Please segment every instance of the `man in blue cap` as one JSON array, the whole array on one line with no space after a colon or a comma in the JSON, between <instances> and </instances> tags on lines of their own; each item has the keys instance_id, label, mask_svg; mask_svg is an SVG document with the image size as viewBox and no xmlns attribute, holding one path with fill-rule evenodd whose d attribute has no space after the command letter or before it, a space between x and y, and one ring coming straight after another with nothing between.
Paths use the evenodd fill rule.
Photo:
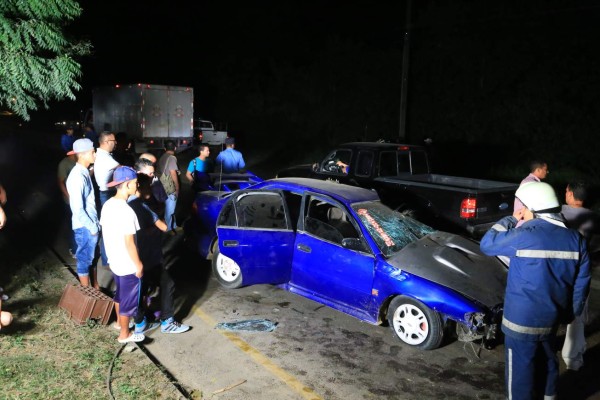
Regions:
<instances>
[{"instance_id":1,"label":"man in blue cap","mask_svg":"<svg viewBox=\"0 0 600 400\"><path fill-rule=\"evenodd\" d=\"M67 177L66 184L72 216L72 226L77 246L77 250L75 254L77 261L77 272L80 282L84 286L92 286L98 288L95 271L95 267L92 267L95 251L98 240L99 224L94 191L88 167L95 161L95 150L91 140L85 138L76 140L73 144L73 152L78 160Z\"/></svg>"}]
</instances>

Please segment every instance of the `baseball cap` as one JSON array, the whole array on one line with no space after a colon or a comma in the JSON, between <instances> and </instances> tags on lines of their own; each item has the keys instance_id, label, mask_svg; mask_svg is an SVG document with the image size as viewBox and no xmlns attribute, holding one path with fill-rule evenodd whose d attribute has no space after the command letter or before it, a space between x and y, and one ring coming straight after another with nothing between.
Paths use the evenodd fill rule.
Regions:
<instances>
[{"instance_id":1,"label":"baseball cap","mask_svg":"<svg viewBox=\"0 0 600 400\"><path fill-rule=\"evenodd\" d=\"M73 150L69 151L66 155L72 155L72 154L85 152L91 150L95 149L93 143L90 139L84 138L76 140L73 144Z\"/></svg>"},{"instance_id":2,"label":"baseball cap","mask_svg":"<svg viewBox=\"0 0 600 400\"><path fill-rule=\"evenodd\" d=\"M133 168L126 166L120 166L114 171L113 176L113 180L107 184L107 187L113 187L125 182L132 180L137 178L137 172Z\"/></svg>"}]
</instances>

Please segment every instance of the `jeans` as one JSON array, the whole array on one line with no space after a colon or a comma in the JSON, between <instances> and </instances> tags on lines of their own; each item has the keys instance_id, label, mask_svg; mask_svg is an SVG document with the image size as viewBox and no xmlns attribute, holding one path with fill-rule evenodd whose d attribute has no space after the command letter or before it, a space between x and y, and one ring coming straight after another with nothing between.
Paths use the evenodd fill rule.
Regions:
<instances>
[{"instance_id":1,"label":"jeans","mask_svg":"<svg viewBox=\"0 0 600 400\"><path fill-rule=\"evenodd\" d=\"M174 193L168 195L165 204L165 213L164 217L167 225L167 230L171 230L176 228L177 226L175 218L175 211L177 200L177 195Z\"/></svg>"},{"instance_id":2,"label":"jeans","mask_svg":"<svg viewBox=\"0 0 600 400\"><path fill-rule=\"evenodd\" d=\"M102 208L102 207L107 200L114 196L115 192L114 190L109 190L105 191L99 191L100 209L100 213ZM103 266L108 266L109 264L104 245L104 241L101 236L99 240L100 248L100 254ZM101 215L99 212L99 217Z\"/></svg>"},{"instance_id":3,"label":"jeans","mask_svg":"<svg viewBox=\"0 0 600 400\"><path fill-rule=\"evenodd\" d=\"M160 319L165 320L174 316L175 309L174 304L175 283L169 271L161 264L150 266L150 264L144 263L144 274L142 278L142 296L138 305L138 310L133 321L138 324L142 322L147 311L147 305L144 297L147 293L149 287L160 286L160 295L161 299L160 304Z\"/></svg>"},{"instance_id":4,"label":"jeans","mask_svg":"<svg viewBox=\"0 0 600 400\"><path fill-rule=\"evenodd\" d=\"M77 245L76 257L77 259L77 274L80 276L89 276L91 266L93 262L96 246L98 242L98 235L92 235L88 229L84 227L78 228L73 231Z\"/></svg>"}]
</instances>

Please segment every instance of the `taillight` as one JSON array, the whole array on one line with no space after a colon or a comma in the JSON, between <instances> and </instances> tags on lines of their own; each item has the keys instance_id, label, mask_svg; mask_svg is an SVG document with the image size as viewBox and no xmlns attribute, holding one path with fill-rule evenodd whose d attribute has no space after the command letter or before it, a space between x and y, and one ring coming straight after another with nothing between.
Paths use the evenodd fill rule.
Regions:
<instances>
[{"instance_id":1,"label":"taillight","mask_svg":"<svg viewBox=\"0 0 600 400\"><path fill-rule=\"evenodd\" d=\"M474 198L466 198L462 200L460 210L460 217L463 218L473 218L476 216L477 204L477 200Z\"/></svg>"},{"instance_id":2,"label":"taillight","mask_svg":"<svg viewBox=\"0 0 600 400\"><path fill-rule=\"evenodd\" d=\"M201 140L203 139L203 133L199 133L198 135L198 139Z\"/></svg>"}]
</instances>

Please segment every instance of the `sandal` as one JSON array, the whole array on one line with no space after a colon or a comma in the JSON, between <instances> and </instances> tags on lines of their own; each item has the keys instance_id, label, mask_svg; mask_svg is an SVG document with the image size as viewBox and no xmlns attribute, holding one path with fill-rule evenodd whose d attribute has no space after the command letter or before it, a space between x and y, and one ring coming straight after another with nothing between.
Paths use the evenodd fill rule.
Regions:
<instances>
[{"instance_id":1,"label":"sandal","mask_svg":"<svg viewBox=\"0 0 600 400\"><path fill-rule=\"evenodd\" d=\"M119 330L121 329L120 324L119 326L118 321L116 321L112 324L111 325L114 329ZM135 325L133 321L134 320L130 320L129 323L129 329L133 329Z\"/></svg>"},{"instance_id":2,"label":"sandal","mask_svg":"<svg viewBox=\"0 0 600 400\"><path fill-rule=\"evenodd\" d=\"M118 339L118 342L123 344L133 342L143 342L141 341L145 340L145 336L142 334L136 333L132 333L131 335L124 339Z\"/></svg>"}]
</instances>

